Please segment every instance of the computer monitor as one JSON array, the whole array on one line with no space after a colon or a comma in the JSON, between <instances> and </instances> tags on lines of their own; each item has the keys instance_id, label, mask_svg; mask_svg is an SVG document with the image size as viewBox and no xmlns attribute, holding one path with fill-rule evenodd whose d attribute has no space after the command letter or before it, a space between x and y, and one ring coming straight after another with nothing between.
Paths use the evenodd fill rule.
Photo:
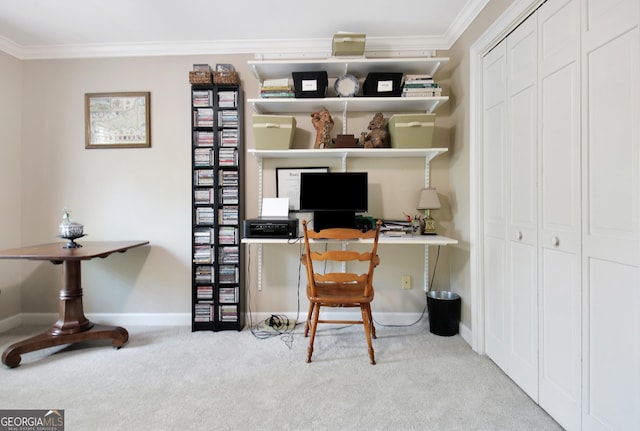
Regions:
<instances>
[{"instance_id":1,"label":"computer monitor","mask_svg":"<svg viewBox=\"0 0 640 431\"><path fill-rule=\"evenodd\" d=\"M318 231L327 228L343 227L356 228L356 213L366 212L368 208L368 172L302 172L300 179L300 211L314 211L313 222L314 230Z\"/></svg>"}]
</instances>

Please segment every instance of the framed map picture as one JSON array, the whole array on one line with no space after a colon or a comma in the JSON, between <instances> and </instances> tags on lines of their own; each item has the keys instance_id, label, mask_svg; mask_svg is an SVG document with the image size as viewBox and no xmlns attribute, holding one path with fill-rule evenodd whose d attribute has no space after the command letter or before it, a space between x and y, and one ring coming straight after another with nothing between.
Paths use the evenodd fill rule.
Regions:
<instances>
[{"instance_id":1,"label":"framed map picture","mask_svg":"<svg viewBox=\"0 0 640 431\"><path fill-rule=\"evenodd\" d=\"M150 134L150 92L121 92L119 93L85 93L85 148L128 148L151 147Z\"/></svg>"}]
</instances>

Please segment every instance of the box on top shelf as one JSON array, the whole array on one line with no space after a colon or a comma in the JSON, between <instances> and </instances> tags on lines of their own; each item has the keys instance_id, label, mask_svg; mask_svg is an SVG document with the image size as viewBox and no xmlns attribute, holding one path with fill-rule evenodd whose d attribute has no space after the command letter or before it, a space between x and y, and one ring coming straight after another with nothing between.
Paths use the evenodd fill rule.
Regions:
<instances>
[{"instance_id":1,"label":"box on top shelf","mask_svg":"<svg viewBox=\"0 0 640 431\"><path fill-rule=\"evenodd\" d=\"M328 85L328 75L326 71L312 71L308 72L292 72L294 83L295 98L322 98L326 97Z\"/></svg>"},{"instance_id":2,"label":"box on top shelf","mask_svg":"<svg viewBox=\"0 0 640 431\"><path fill-rule=\"evenodd\" d=\"M366 77L363 84L363 96L386 97L400 97L402 93L402 83L403 73L395 72L370 72Z\"/></svg>"},{"instance_id":3,"label":"box on top shelf","mask_svg":"<svg viewBox=\"0 0 640 431\"><path fill-rule=\"evenodd\" d=\"M395 148L432 148L433 134L435 126L435 120L436 114L393 114L389 120L388 127L391 140L391 146Z\"/></svg>"},{"instance_id":4,"label":"box on top shelf","mask_svg":"<svg viewBox=\"0 0 640 431\"><path fill-rule=\"evenodd\" d=\"M355 33L337 33L333 35L332 42L332 56L363 56L365 48L366 36L365 34Z\"/></svg>"},{"instance_id":5,"label":"box on top shelf","mask_svg":"<svg viewBox=\"0 0 640 431\"><path fill-rule=\"evenodd\" d=\"M279 115L253 115L253 124L255 148L265 150L282 150L291 148L296 127L296 120L293 116Z\"/></svg>"}]
</instances>

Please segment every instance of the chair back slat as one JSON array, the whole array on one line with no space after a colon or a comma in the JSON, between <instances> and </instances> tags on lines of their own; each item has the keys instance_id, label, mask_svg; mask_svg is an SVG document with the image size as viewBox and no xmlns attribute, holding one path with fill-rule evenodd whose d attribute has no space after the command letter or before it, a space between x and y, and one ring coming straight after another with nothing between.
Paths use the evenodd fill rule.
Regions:
<instances>
[{"instance_id":1,"label":"chair back slat","mask_svg":"<svg viewBox=\"0 0 640 431\"><path fill-rule=\"evenodd\" d=\"M359 252L351 250L331 250L323 252L313 251L311 253L311 259L315 261L338 261L342 262L353 261L358 261L362 262L371 260L371 256L372 256L370 252Z\"/></svg>"},{"instance_id":2,"label":"chair back slat","mask_svg":"<svg viewBox=\"0 0 640 431\"><path fill-rule=\"evenodd\" d=\"M368 274L361 274L342 272L332 272L323 274L319 273L314 273L315 283L348 283L350 282L355 283L363 283L368 281Z\"/></svg>"}]
</instances>

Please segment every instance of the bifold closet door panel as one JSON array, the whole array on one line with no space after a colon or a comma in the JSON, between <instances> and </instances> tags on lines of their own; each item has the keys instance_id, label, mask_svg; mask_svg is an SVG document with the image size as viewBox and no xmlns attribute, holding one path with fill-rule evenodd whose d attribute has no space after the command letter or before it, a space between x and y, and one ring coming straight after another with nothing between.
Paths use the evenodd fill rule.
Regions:
<instances>
[{"instance_id":1,"label":"bifold closet door panel","mask_svg":"<svg viewBox=\"0 0 640 431\"><path fill-rule=\"evenodd\" d=\"M508 374L511 332L510 325L512 312L508 306L511 300L507 284L506 249L508 196L507 181L507 163L508 156L506 122L507 109L506 82L507 78L506 59L506 43L504 40L483 58L483 155L484 241L483 239L485 302L485 347L488 356Z\"/></svg>"},{"instance_id":2,"label":"bifold closet door panel","mask_svg":"<svg viewBox=\"0 0 640 431\"><path fill-rule=\"evenodd\" d=\"M540 394L539 404L564 427L570 430L581 429L581 328L582 324L581 287L581 125L580 42L580 0L546 2L538 11L539 57L539 104L540 108L539 135L539 240L540 350L540 365L539 372Z\"/></svg>"},{"instance_id":3,"label":"bifold closet door panel","mask_svg":"<svg viewBox=\"0 0 640 431\"><path fill-rule=\"evenodd\" d=\"M484 92L483 152L484 160L484 246L485 268L484 274L485 298L485 338L487 355L534 400L538 400L538 373L537 222L536 162L537 104L536 76L537 48L535 13L494 48L483 60Z\"/></svg>"},{"instance_id":4,"label":"bifold closet door panel","mask_svg":"<svg viewBox=\"0 0 640 431\"><path fill-rule=\"evenodd\" d=\"M583 410L584 429L640 429L640 312L640 27L640 3L636 0L622 0L609 4L585 0L585 29L583 37L583 184L583 207L584 215L583 238L583 290L585 319L584 336Z\"/></svg>"},{"instance_id":5,"label":"bifold closet door panel","mask_svg":"<svg viewBox=\"0 0 640 431\"><path fill-rule=\"evenodd\" d=\"M537 97L537 14L533 14L507 37L507 65L508 69L507 90L508 172L508 213L507 258L509 272L508 285L511 290L511 302L509 306L512 312L510 350L511 371L509 375L534 400L538 400L538 292L537 263L537 126L538 120Z\"/></svg>"}]
</instances>

